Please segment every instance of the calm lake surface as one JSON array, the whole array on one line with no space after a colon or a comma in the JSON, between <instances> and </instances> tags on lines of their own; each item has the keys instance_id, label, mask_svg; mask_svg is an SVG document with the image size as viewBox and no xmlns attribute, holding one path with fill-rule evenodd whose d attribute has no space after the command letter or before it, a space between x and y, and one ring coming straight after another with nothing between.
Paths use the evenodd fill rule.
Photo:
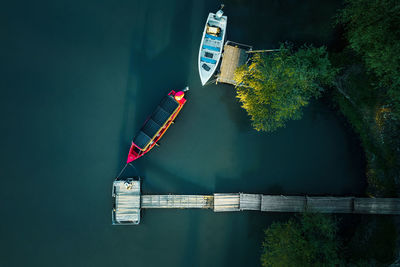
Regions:
<instances>
[{"instance_id":1,"label":"calm lake surface","mask_svg":"<svg viewBox=\"0 0 400 267\"><path fill-rule=\"evenodd\" d=\"M250 212L216 214L209 210L146 210L139 226L111 226L111 183L124 164L132 137L163 96L171 90L189 86L188 101L174 124L161 141L161 146L134 163L143 178L143 191L147 193L210 194L214 192L239 192L285 194L362 194L364 187L362 152L355 137L325 101L315 102L306 109L302 120L288 123L287 127L271 134L259 133L252 129L247 116L235 98L234 87L225 85L201 86L197 68L197 58L201 35L208 12L217 10L220 3L215 1L138 1L9 1L0 8L0 38L1 164L2 204L0 266L258 266L264 229L273 221L288 218L289 214L273 214ZM229 40L253 45L255 49L276 48L280 41L288 40L297 43L331 44L335 38L331 19L341 1L237 1L225 1L228 18L227 36Z\"/></svg>"}]
</instances>

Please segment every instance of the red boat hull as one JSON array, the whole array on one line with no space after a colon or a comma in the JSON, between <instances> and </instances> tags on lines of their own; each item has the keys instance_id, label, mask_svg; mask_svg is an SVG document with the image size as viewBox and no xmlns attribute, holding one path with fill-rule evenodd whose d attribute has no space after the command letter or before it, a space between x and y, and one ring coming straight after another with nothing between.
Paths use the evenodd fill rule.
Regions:
<instances>
[{"instance_id":1,"label":"red boat hull","mask_svg":"<svg viewBox=\"0 0 400 267\"><path fill-rule=\"evenodd\" d=\"M174 98L174 99L179 105L176 109L174 113L170 116L168 120L163 126L161 130L160 130L155 138L151 140L151 142L145 149L141 149L133 140L128 154L127 163L129 163L139 158L151 150L157 143L161 138L172 123L186 102L183 91L176 92L173 90L167 95L175 97Z\"/></svg>"}]
</instances>

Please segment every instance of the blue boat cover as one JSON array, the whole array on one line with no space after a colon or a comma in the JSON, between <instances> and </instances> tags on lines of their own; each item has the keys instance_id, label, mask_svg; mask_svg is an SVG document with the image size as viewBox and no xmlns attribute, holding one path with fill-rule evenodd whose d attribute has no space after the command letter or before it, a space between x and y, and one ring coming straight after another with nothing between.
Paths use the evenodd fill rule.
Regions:
<instances>
[{"instance_id":1,"label":"blue boat cover","mask_svg":"<svg viewBox=\"0 0 400 267\"><path fill-rule=\"evenodd\" d=\"M217 61L216 60L203 57L201 57L201 61L212 64L216 64Z\"/></svg>"},{"instance_id":2,"label":"blue boat cover","mask_svg":"<svg viewBox=\"0 0 400 267\"><path fill-rule=\"evenodd\" d=\"M161 108L171 115L175 112L176 108L178 108L179 104L174 98L173 96L168 95L162 99L159 105Z\"/></svg>"},{"instance_id":3,"label":"blue boat cover","mask_svg":"<svg viewBox=\"0 0 400 267\"><path fill-rule=\"evenodd\" d=\"M158 106L156 110L151 117L152 120L159 125L163 125L168 119L171 115L170 113L169 113L159 106Z\"/></svg>"},{"instance_id":4,"label":"blue boat cover","mask_svg":"<svg viewBox=\"0 0 400 267\"><path fill-rule=\"evenodd\" d=\"M203 48L206 49L218 52L221 50L217 47L215 47L207 45L203 45Z\"/></svg>"},{"instance_id":5,"label":"blue boat cover","mask_svg":"<svg viewBox=\"0 0 400 267\"><path fill-rule=\"evenodd\" d=\"M142 128L141 131L142 132L148 136L151 137L155 136L155 135L160 129L160 125L155 122L151 117Z\"/></svg>"},{"instance_id":6,"label":"blue boat cover","mask_svg":"<svg viewBox=\"0 0 400 267\"><path fill-rule=\"evenodd\" d=\"M179 104L172 96L168 95L169 96L164 97L156 109L140 130L137 135L133 139L133 143L141 149L146 148L149 144L156 136L156 135L161 129L171 116L176 110L179 106Z\"/></svg>"},{"instance_id":7,"label":"blue boat cover","mask_svg":"<svg viewBox=\"0 0 400 267\"><path fill-rule=\"evenodd\" d=\"M205 37L210 39L217 40L222 40L222 37L217 37L212 35L206 34L205 33Z\"/></svg>"},{"instance_id":8,"label":"blue boat cover","mask_svg":"<svg viewBox=\"0 0 400 267\"><path fill-rule=\"evenodd\" d=\"M145 132L140 131L139 132L135 137L133 140L133 141L136 145L137 146L142 149L146 147L151 141L151 138L144 133Z\"/></svg>"}]
</instances>

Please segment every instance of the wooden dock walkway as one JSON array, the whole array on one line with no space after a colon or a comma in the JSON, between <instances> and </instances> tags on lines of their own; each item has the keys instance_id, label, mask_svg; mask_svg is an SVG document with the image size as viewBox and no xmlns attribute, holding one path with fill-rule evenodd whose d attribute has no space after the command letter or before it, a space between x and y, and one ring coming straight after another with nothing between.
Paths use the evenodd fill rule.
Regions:
<instances>
[{"instance_id":1,"label":"wooden dock walkway","mask_svg":"<svg viewBox=\"0 0 400 267\"><path fill-rule=\"evenodd\" d=\"M244 211L249 210L267 212L303 212L305 211L327 213L344 213L367 214L385 214L400 215L400 198L368 198L346 197L320 197L298 196L268 195L237 193L216 193L213 195L141 195L141 208L145 209L156 208L172 208L211 209L215 212L221 212Z\"/></svg>"},{"instance_id":2,"label":"wooden dock walkway","mask_svg":"<svg viewBox=\"0 0 400 267\"><path fill-rule=\"evenodd\" d=\"M200 208L207 209L211 209L213 205L213 197L208 195L142 195L141 200L141 208L186 208L195 209Z\"/></svg>"},{"instance_id":3,"label":"wooden dock walkway","mask_svg":"<svg viewBox=\"0 0 400 267\"><path fill-rule=\"evenodd\" d=\"M248 58L248 54L245 52L251 50L251 46L236 43L231 41L227 41L224 46L224 50L223 54L219 73L216 82L226 83L229 84L236 85L236 81L234 79L235 72L237 68L245 64Z\"/></svg>"},{"instance_id":4,"label":"wooden dock walkway","mask_svg":"<svg viewBox=\"0 0 400 267\"><path fill-rule=\"evenodd\" d=\"M369 198L347 197L321 197L299 196L270 195L239 193L215 193L212 195L177 195L173 194L153 195L142 195L140 180L135 180L131 178L114 181L112 193L113 201L112 220L113 224L140 224L140 219L141 209L158 209L162 208L177 209L211 209L216 212L254 211L269 212L305 212L303 211L326 213L378 214L400 215L400 198Z\"/></svg>"}]
</instances>

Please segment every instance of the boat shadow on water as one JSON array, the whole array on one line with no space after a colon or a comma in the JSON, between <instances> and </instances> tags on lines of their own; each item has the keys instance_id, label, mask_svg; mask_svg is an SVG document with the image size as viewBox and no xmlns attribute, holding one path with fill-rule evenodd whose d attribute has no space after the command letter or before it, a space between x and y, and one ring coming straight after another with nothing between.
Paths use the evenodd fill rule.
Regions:
<instances>
[{"instance_id":1,"label":"boat shadow on water","mask_svg":"<svg viewBox=\"0 0 400 267\"><path fill-rule=\"evenodd\" d=\"M149 38L138 38L138 34L136 31L132 32L131 51L128 74L123 106L122 119L123 123L120 132L120 151L117 166L122 166L131 144L131 139L140 128L152 111L157 105L164 95L173 89L182 89L186 85L184 81L187 80L189 67L191 62L186 59L190 57L190 46L186 45L192 40L189 40L191 35L185 33L190 33L190 24L182 23L180 14L187 10L191 10L192 2L187 2L176 7L174 11L175 13L170 24L170 31L168 40L182 40L179 42L171 42L155 55L146 53L148 46L151 46ZM161 18L158 22L159 31L163 31L163 21ZM151 18L150 14L151 10L147 10L146 21L150 23ZM146 28L143 28L143 34L146 35Z\"/></svg>"}]
</instances>

